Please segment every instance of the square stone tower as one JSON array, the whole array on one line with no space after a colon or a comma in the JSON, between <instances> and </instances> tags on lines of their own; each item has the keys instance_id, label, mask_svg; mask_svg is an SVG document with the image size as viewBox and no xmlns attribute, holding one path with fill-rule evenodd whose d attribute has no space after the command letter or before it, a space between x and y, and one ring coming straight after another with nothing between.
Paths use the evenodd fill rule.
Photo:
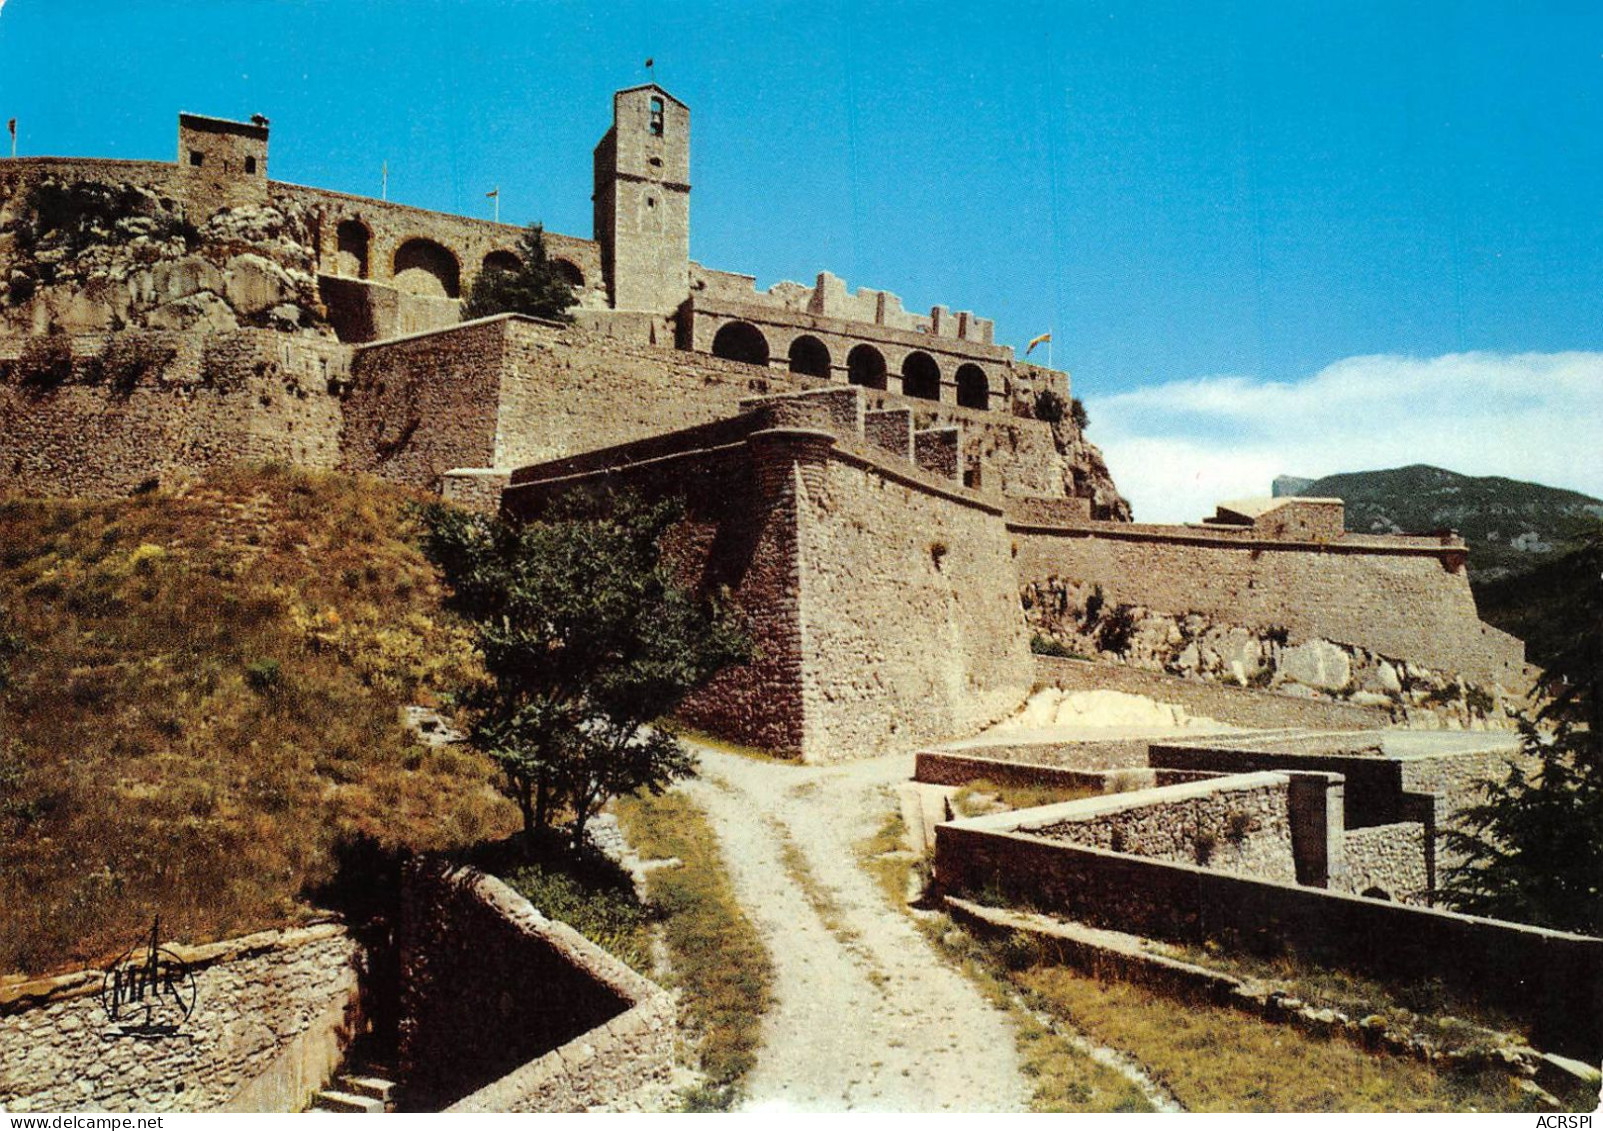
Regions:
<instances>
[{"instance_id":1,"label":"square stone tower","mask_svg":"<svg viewBox=\"0 0 1603 1131\"><path fill-rule=\"evenodd\" d=\"M594 238L600 246L610 304L614 309L674 313L688 295L689 179L689 108L654 83L618 91L614 97L614 123L594 150Z\"/></svg>"},{"instance_id":2,"label":"square stone tower","mask_svg":"<svg viewBox=\"0 0 1603 1131\"><path fill-rule=\"evenodd\" d=\"M216 208L266 204L268 196L267 161L269 132L267 119L257 114L249 123L180 113L178 136L178 167L185 176L187 194L191 202L202 207L206 215Z\"/></svg>"}]
</instances>

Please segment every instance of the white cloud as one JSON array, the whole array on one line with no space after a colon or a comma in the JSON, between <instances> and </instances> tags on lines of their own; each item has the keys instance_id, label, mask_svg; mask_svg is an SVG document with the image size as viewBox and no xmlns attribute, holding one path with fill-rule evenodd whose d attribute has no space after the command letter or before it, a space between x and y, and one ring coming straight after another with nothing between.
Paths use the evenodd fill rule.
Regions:
<instances>
[{"instance_id":1,"label":"white cloud","mask_svg":"<svg viewBox=\"0 0 1603 1131\"><path fill-rule=\"evenodd\" d=\"M1499 475L1603 495L1603 353L1570 352L1550 354L1464 353L1426 359L1382 355L1348 358L1300 381L1274 382L1234 376L1205 377L1145 388L1090 402L1091 438L1102 447L1116 481L1141 521L1187 521L1212 513L1213 504L1228 498L1269 494L1272 477L1284 473L1311 477L1424 463L1471 475Z\"/></svg>"}]
</instances>

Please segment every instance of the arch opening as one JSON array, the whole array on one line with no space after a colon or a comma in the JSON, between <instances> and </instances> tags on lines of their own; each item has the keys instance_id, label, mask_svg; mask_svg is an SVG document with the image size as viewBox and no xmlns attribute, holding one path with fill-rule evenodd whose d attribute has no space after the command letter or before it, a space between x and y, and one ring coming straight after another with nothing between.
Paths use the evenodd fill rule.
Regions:
<instances>
[{"instance_id":1,"label":"arch opening","mask_svg":"<svg viewBox=\"0 0 1603 1131\"><path fill-rule=\"evenodd\" d=\"M394 281L398 289L423 297L460 298L460 267L456 257L446 248L430 240L415 238L405 242L397 249L394 259Z\"/></svg>"},{"instance_id":2,"label":"arch opening","mask_svg":"<svg viewBox=\"0 0 1603 1131\"><path fill-rule=\"evenodd\" d=\"M963 407L984 410L989 408L989 395L988 380L984 371L978 366L971 364L965 364L956 371L957 403Z\"/></svg>"},{"instance_id":3,"label":"arch opening","mask_svg":"<svg viewBox=\"0 0 1603 1131\"><path fill-rule=\"evenodd\" d=\"M559 258L551 260L551 265L558 275L564 279L573 290L580 290L585 286L584 275L580 268L569 260Z\"/></svg>"},{"instance_id":4,"label":"arch opening","mask_svg":"<svg viewBox=\"0 0 1603 1131\"><path fill-rule=\"evenodd\" d=\"M866 344L860 344L852 349L847 357L848 380L852 384L883 391L887 386L886 378L887 368L883 355L875 348Z\"/></svg>"},{"instance_id":5,"label":"arch opening","mask_svg":"<svg viewBox=\"0 0 1603 1131\"><path fill-rule=\"evenodd\" d=\"M911 397L929 400L940 400L940 371L937 363L927 353L916 351L907 356L902 365L903 394Z\"/></svg>"},{"instance_id":6,"label":"arch opening","mask_svg":"<svg viewBox=\"0 0 1603 1131\"><path fill-rule=\"evenodd\" d=\"M712 351L715 356L756 365L767 366L770 355L767 340L755 326L744 322L729 322L719 329L712 342Z\"/></svg>"},{"instance_id":7,"label":"arch opening","mask_svg":"<svg viewBox=\"0 0 1603 1131\"><path fill-rule=\"evenodd\" d=\"M357 220L350 219L339 222L336 230L337 246L335 269L337 275L349 278L366 279L369 275L369 256L370 234L365 224Z\"/></svg>"},{"instance_id":8,"label":"arch opening","mask_svg":"<svg viewBox=\"0 0 1603 1131\"><path fill-rule=\"evenodd\" d=\"M493 270L508 273L516 273L522 269L522 261L517 255L509 251L501 250L494 250L485 255L482 264L482 270L488 271Z\"/></svg>"},{"instance_id":9,"label":"arch opening","mask_svg":"<svg viewBox=\"0 0 1603 1131\"><path fill-rule=\"evenodd\" d=\"M818 339L810 335L801 335L792 342L788 354L789 370L794 373L821 378L829 378L831 374L832 361L827 347Z\"/></svg>"}]
</instances>

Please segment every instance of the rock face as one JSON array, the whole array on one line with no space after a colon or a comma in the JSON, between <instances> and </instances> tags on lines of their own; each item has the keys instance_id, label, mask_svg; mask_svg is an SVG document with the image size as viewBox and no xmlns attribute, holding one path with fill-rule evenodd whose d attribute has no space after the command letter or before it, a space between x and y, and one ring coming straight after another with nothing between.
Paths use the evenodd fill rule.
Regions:
<instances>
[{"instance_id":1,"label":"rock face","mask_svg":"<svg viewBox=\"0 0 1603 1131\"><path fill-rule=\"evenodd\" d=\"M185 204L138 184L48 178L11 181L0 207L0 334L90 333L136 328L213 331L255 327L330 336L324 309L318 297L310 229L304 207L295 204L226 208L204 217L191 216Z\"/></svg>"},{"instance_id":2,"label":"rock face","mask_svg":"<svg viewBox=\"0 0 1603 1131\"><path fill-rule=\"evenodd\" d=\"M1347 687L1351 679L1352 667L1348 654L1336 645L1324 640L1314 640L1281 650L1279 666L1282 677L1321 691L1337 691Z\"/></svg>"},{"instance_id":3,"label":"rock face","mask_svg":"<svg viewBox=\"0 0 1603 1131\"><path fill-rule=\"evenodd\" d=\"M1052 424L1054 445L1065 458L1064 493L1070 497L1091 499L1093 517L1121 521L1130 521L1132 517L1131 504L1119 493L1100 449L1087 440L1082 430L1066 416Z\"/></svg>"}]
</instances>

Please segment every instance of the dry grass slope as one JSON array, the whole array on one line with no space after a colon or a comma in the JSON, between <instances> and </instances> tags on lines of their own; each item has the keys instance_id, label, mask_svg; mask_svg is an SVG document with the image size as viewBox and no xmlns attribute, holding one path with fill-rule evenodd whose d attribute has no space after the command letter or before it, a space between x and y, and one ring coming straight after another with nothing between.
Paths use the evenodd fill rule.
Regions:
<instances>
[{"instance_id":1,"label":"dry grass slope","mask_svg":"<svg viewBox=\"0 0 1603 1131\"><path fill-rule=\"evenodd\" d=\"M363 833L391 846L447 848L510 832L515 814L491 787L491 766L474 754L418 746L399 720L403 703L426 702L474 672L468 634L440 611L437 578L412 543L407 493L374 481L259 467L236 471L176 494L154 493L108 502L8 501L0 509L0 971L40 972L93 962L134 942L159 913L165 937L194 942L294 919L306 908L306 891L328 878L333 846Z\"/></svg>"}]
</instances>

